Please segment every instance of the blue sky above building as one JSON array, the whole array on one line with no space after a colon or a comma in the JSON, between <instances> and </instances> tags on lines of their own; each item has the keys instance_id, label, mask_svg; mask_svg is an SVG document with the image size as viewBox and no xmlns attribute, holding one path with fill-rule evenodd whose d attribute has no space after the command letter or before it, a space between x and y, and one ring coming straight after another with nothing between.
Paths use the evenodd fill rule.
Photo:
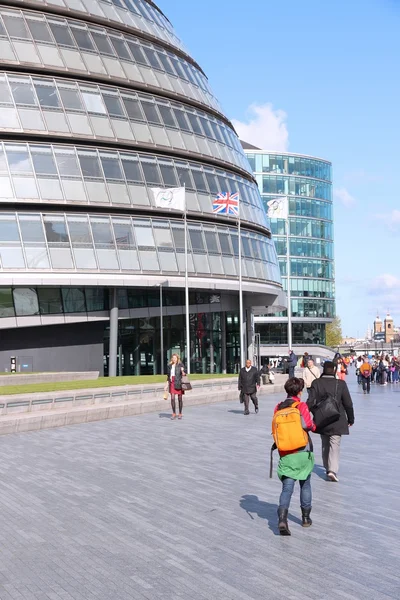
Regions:
<instances>
[{"instance_id":1,"label":"blue sky above building","mask_svg":"<svg viewBox=\"0 0 400 600\"><path fill-rule=\"evenodd\" d=\"M245 11L246 4L229 0L204 0L200 3L183 0L159 0L158 4L171 20L187 47L203 68L225 110L245 139L268 150L283 150L323 157L333 162L335 194L335 236L337 312L342 319L344 335L363 335L378 311L382 318L388 309L394 317L395 323L400 324L400 284L399 253L400 211L398 199L398 177L400 118L399 113L400 3L396 0L337 0L331 3L314 0L288 0L282 9L282 3L253 0L251 10Z\"/></svg>"}]
</instances>

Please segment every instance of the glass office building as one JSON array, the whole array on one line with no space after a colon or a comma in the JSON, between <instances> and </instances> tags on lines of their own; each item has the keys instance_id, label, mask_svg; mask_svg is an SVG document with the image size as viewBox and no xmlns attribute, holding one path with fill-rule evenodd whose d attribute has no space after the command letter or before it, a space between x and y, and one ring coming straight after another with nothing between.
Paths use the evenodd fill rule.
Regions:
<instances>
[{"instance_id":1,"label":"glass office building","mask_svg":"<svg viewBox=\"0 0 400 600\"><path fill-rule=\"evenodd\" d=\"M183 294L185 272L183 213L156 207L151 188L185 187L188 223L191 348L190 355L192 369L201 372L234 370L239 360L238 285L238 231L236 218L213 214L212 203L217 192L239 192L241 200L244 299L246 311L253 306L285 306L276 252L258 188L236 133L221 109L201 68L187 52L168 19L152 0L145 0L9 0L0 6L0 268L3 280L0 286L0 371L9 368L10 356L16 356L20 370L95 370L128 374L157 373L174 350L188 359L185 344L185 314ZM163 301L165 353L161 356L160 305Z\"/></svg>"},{"instance_id":2,"label":"glass office building","mask_svg":"<svg viewBox=\"0 0 400 600\"><path fill-rule=\"evenodd\" d=\"M290 282L293 344L325 344L325 326L335 315L335 294L334 271L332 186L331 162L314 157L284 153L275 153L259 150L243 142L243 146L258 183L265 211L269 210L266 202L282 195L289 197ZM261 344L287 344L287 312L274 313L270 310L265 315L256 318L256 331L260 334ZM281 219L271 219L271 227L279 260L280 269L285 290L288 278L286 221Z\"/></svg>"}]
</instances>

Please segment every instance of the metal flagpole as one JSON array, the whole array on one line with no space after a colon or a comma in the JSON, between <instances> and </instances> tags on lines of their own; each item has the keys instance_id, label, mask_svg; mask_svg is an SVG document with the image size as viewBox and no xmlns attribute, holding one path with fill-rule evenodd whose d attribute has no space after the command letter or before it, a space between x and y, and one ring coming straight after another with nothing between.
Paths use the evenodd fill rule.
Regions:
<instances>
[{"instance_id":1,"label":"metal flagpole","mask_svg":"<svg viewBox=\"0 0 400 600\"><path fill-rule=\"evenodd\" d=\"M240 363L241 367L245 367L244 332L243 300L242 281L242 249L241 230L240 207L240 197L239 195L238 208L239 215L238 224L238 243L239 265L239 309L240 331Z\"/></svg>"},{"instance_id":2,"label":"metal flagpole","mask_svg":"<svg viewBox=\"0 0 400 600\"><path fill-rule=\"evenodd\" d=\"M186 324L186 343L187 365L186 370L187 374L190 374L190 361L191 357L190 340L190 316L189 295L188 272L188 238L187 215L186 190L184 185L185 193L185 205L184 218L185 240L185 302Z\"/></svg>"},{"instance_id":3,"label":"metal flagpole","mask_svg":"<svg viewBox=\"0 0 400 600\"><path fill-rule=\"evenodd\" d=\"M288 317L288 345L289 349L292 349L292 321L291 298L291 276L290 253L289 225L289 214L287 214L286 221L286 234L287 256L287 297L288 307L287 311Z\"/></svg>"}]
</instances>

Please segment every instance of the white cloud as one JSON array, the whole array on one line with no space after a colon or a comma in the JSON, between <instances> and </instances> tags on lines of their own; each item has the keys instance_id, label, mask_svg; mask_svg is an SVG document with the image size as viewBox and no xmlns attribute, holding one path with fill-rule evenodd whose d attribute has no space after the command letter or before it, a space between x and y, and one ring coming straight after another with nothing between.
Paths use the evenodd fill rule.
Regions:
<instances>
[{"instance_id":1,"label":"white cloud","mask_svg":"<svg viewBox=\"0 0 400 600\"><path fill-rule=\"evenodd\" d=\"M376 214L376 218L384 222L389 229L393 231L399 230L400 222L400 210L394 209L388 213L382 213Z\"/></svg>"},{"instance_id":2,"label":"white cloud","mask_svg":"<svg viewBox=\"0 0 400 600\"><path fill-rule=\"evenodd\" d=\"M370 293L374 295L384 295L391 292L395 292L400 291L400 278L397 277L391 274L386 273L379 276L372 280L369 289Z\"/></svg>"},{"instance_id":3,"label":"white cloud","mask_svg":"<svg viewBox=\"0 0 400 600\"><path fill-rule=\"evenodd\" d=\"M275 110L270 102L262 105L253 104L249 106L246 116L248 116L247 122L243 122L234 119L232 122L239 136L242 140L254 145L264 150L275 151L287 151L289 144L289 136L286 123L287 115L284 111L279 109Z\"/></svg>"},{"instance_id":4,"label":"white cloud","mask_svg":"<svg viewBox=\"0 0 400 600\"><path fill-rule=\"evenodd\" d=\"M341 202L344 206L348 208L354 206L357 202L355 198L350 194L346 188L342 187L343 188L335 188L334 190L334 194L335 198Z\"/></svg>"}]
</instances>

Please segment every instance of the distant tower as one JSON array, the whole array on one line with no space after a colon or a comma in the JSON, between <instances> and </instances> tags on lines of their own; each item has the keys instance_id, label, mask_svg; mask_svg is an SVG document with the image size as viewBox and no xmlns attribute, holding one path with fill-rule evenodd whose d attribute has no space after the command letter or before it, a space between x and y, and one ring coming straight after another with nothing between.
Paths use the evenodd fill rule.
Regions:
<instances>
[{"instance_id":1,"label":"distant tower","mask_svg":"<svg viewBox=\"0 0 400 600\"><path fill-rule=\"evenodd\" d=\"M389 343L393 340L394 336L394 323L393 319L390 315L389 313L388 313L384 321L385 341L385 343Z\"/></svg>"},{"instance_id":2,"label":"distant tower","mask_svg":"<svg viewBox=\"0 0 400 600\"><path fill-rule=\"evenodd\" d=\"M374 322L374 335L378 333L382 333L382 322L378 315L377 316Z\"/></svg>"}]
</instances>

